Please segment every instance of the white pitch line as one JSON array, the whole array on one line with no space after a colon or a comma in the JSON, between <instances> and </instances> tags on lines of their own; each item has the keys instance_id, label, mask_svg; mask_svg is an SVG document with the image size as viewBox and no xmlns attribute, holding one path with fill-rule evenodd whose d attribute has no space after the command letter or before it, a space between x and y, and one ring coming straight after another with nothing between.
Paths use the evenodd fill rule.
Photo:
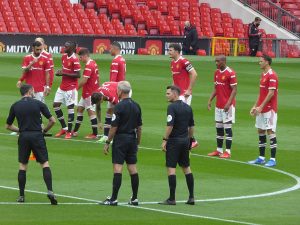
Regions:
<instances>
[{"instance_id":1,"label":"white pitch line","mask_svg":"<svg viewBox=\"0 0 300 225\"><path fill-rule=\"evenodd\" d=\"M26 202L22 203L14 202L0 202L0 205L50 205L50 203L44 202ZM97 203L83 202L65 202L61 203L57 203L60 205L97 205Z\"/></svg>"},{"instance_id":2,"label":"white pitch line","mask_svg":"<svg viewBox=\"0 0 300 225\"><path fill-rule=\"evenodd\" d=\"M144 210L153 211L157 212L170 214L183 216L197 218L213 220L225 222L232 223L240 224L253 225L260 225L258 224L252 223L240 221L234 220L223 219L214 217L203 216L201 215L190 214L177 212L166 210L157 209L145 207L138 206L134 206L124 205L126 207L140 209Z\"/></svg>"},{"instance_id":3,"label":"white pitch line","mask_svg":"<svg viewBox=\"0 0 300 225\"><path fill-rule=\"evenodd\" d=\"M293 191L300 189L300 178L295 175L275 168L263 167L259 166L260 168L268 169L288 176L293 178L297 183L293 186L289 188L273 192L254 195L231 197L211 199L194 200L197 202L210 202L219 201L232 200L245 199L263 197L277 195ZM205 219L216 220L225 222L242 224L253 225L257 225L257 224L239 221L222 219L218 218L183 213L156 209L144 207L138 206L140 207L132 207L133 208L137 208L146 210L159 212L178 215L186 216ZM77 197L73 196L63 195L57 194L57 196L74 199L94 202L90 204L94 204L99 203L99 201L95 200ZM253 166L257 166L259 165L251 165L245 162L229 159L225 159L227 161ZM224 160L224 159L214 158L199 154L191 153L191 155L207 158L213 159ZM72 139L67 141L81 142L86 143L96 143L93 141L77 140ZM144 149L156 151L161 151L160 149L147 147L139 146L139 148ZM5 186L0 186L0 188L18 190L18 188L14 188ZM34 191L30 190L25 191L34 193L43 194L47 194L44 192ZM159 202L140 202L141 205L146 204L156 204ZM56 138L49 137L46 139L61 140L65 141L67 140ZM126 204L128 203L119 203L119 205L127 207L131 207ZM0 133L0 135L4 135L11 136L5 133ZM180 203L186 202L182 200L176 202Z\"/></svg>"}]
</instances>

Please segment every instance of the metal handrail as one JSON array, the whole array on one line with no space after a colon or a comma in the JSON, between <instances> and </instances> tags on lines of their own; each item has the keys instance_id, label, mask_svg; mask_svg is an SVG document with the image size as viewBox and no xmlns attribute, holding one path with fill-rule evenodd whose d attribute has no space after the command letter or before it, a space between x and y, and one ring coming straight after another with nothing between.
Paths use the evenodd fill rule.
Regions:
<instances>
[{"instance_id":1,"label":"metal handrail","mask_svg":"<svg viewBox=\"0 0 300 225\"><path fill-rule=\"evenodd\" d=\"M269 0L264 0L264 2L268 3L270 6L269 11L263 10L259 8L255 8L250 4L253 3L258 4L258 7L261 1L255 0L238 0L242 3L257 12L267 17L274 22L279 26L287 30L300 37L300 19L290 13L282 8L276 5L276 4ZM282 19L286 17L285 21Z\"/></svg>"}]
</instances>

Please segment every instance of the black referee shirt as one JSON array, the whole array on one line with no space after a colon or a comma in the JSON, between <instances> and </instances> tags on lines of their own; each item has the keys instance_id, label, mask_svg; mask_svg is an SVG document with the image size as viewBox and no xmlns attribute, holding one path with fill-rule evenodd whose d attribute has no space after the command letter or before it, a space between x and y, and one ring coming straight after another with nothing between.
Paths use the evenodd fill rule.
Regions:
<instances>
[{"instance_id":1,"label":"black referee shirt","mask_svg":"<svg viewBox=\"0 0 300 225\"><path fill-rule=\"evenodd\" d=\"M114 109L114 113L112 117L112 121L111 126L114 127L118 127L117 132L116 130L116 135L121 134L136 135L136 129L140 126L142 126L141 109L139 105L130 98L125 98L116 105L115 105Z\"/></svg>"},{"instance_id":2,"label":"black referee shirt","mask_svg":"<svg viewBox=\"0 0 300 225\"><path fill-rule=\"evenodd\" d=\"M13 124L15 118L17 118L19 130L20 132L29 131L42 131L41 124L42 122L41 113L48 119L52 116L47 106L43 103L37 100L30 97L23 97L22 99L16 102L11 106L8 118L6 123L9 125Z\"/></svg>"},{"instance_id":3,"label":"black referee shirt","mask_svg":"<svg viewBox=\"0 0 300 225\"><path fill-rule=\"evenodd\" d=\"M194 121L192 109L189 105L181 101L182 100L177 100L169 105L167 111L167 126L173 126L173 129L169 137L170 138L187 138L188 136L188 128L194 126Z\"/></svg>"}]
</instances>

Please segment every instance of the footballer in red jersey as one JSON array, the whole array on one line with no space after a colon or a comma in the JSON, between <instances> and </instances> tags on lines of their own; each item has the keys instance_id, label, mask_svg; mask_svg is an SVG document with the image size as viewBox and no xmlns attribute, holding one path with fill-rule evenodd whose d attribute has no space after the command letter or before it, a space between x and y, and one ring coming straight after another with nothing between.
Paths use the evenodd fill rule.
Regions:
<instances>
[{"instance_id":1,"label":"footballer in red jersey","mask_svg":"<svg viewBox=\"0 0 300 225\"><path fill-rule=\"evenodd\" d=\"M214 88L212 93L208 101L208 110L211 110L211 103L216 96L215 119L217 135L217 149L211 153L207 154L210 156L218 156L221 158L231 158L232 132L232 124L235 123L235 98L237 91L237 82L236 73L230 68L226 64L226 57L223 55L221 55L216 57L215 61L217 69L214 75ZM226 133L226 150L223 154L223 141Z\"/></svg>"},{"instance_id":2,"label":"footballer in red jersey","mask_svg":"<svg viewBox=\"0 0 300 225\"><path fill-rule=\"evenodd\" d=\"M38 41L42 43L43 49L42 53L41 54L45 56L49 59L50 63L50 67L51 69L49 72L50 77L49 86L46 86L46 87L50 93L50 91L53 83L54 77L54 64L52 54L46 51L46 45L44 39L40 37L39 37L34 40L37 41Z\"/></svg>"},{"instance_id":3,"label":"footballer in red jersey","mask_svg":"<svg viewBox=\"0 0 300 225\"><path fill-rule=\"evenodd\" d=\"M33 51L30 55L26 55L23 59L22 67L23 71L23 75L22 76L17 83L17 87L20 87L23 81L24 81L28 84L32 85L34 89L34 94L36 99L40 101L44 102L44 97L48 95L49 93L47 88L45 87L49 85L49 83L50 77L49 79L50 64L49 59L42 54L42 44L37 41L32 44Z\"/></svg>"},{"instance_id":4,"label":"footballer in red jersey","mask_svg":"<svg viewBox=\"0 0 300 225\"><path fill-rule=\"evenodd\" d=\"M180 54L181 50L181 46L179 44L173 43L169 45L169 47L168 54L172 60L171 65L171 69L173 80L173 85L178 86L181 91L179 98L179 100L180 100L189 105L191 105L192 95L192 88L193 88L197 78L197 72L189 61L181 56ZM192 145L192 149L198 146L198 142L193 137Z\"/></svg>"},{"instance_id":5,"label":"footballer in red jersey","mask_svg":"<svg viewBox=\"0 0 300 225\"><path fill-rule=\"evenodd\" d=\"M172 58L171 66L171 70L173 79L173 84L179 87L181 91L179 99L188 104L191 105L192 95L192 89L196 81L197 75L196 71L193 67L191 63L186 59L180 55L181 50L181 46L178 44L170 44L169 47L169 51L168 51L170 58Z\"/></svg>"},{"instance_id":6,"label":"footballer in red jersey","mask_svg":"<svg viewBox=\"0 0 300 225\"><path fill-rule=\"evenodd\" d=\"M121 81L126 80L126 62L125 60L120 53L121 49L121 45L117 42L113 42L110 47L110 51L111 55L115 58L112 61L110 69L110 81L113 82L117 82Z\"/></svg>"},{"instance_id":7,"label":"footballer in red jersey","mask_svg":"<svg viewBox=\"0 0 300 225\"><path fill-rule=\"evenodd\" d=\"M265 164L265 166L270 167L276 166L276 162L277 140L276 136L277 114L277 106L278 84L278 77L276 73L271 69L272 58L264 54L260 59L259 63L261 68L263 72L260 79L260 88L259 95L256 102L252 108L251 107L250 113L252 116L256 116L256 123L255 125L258 130L259 140L259 157L254 160L248 162L254 164ZM266 163L265 159L265 155L266 141L267 137L266 134L269 136L271 153L271 158Z\"/></svg>"},{"instance_id":8,"label":"footballer in red jersey","mask_svg":"<svg viewBox=\"0 0 300 225\"><path fill-rule=\"evenodd\" d=\"M95 61L91 59L89 53L89 49L83 48L78 52L80 61L84 63L85 67L83 73L83 77L80 81L78 86L78 90L82 88L82 96L78 104L77 111L77 118L76 122L75 127L72 133L73 136L78 136L78 131L83 120L83 113L86 108L90 119L92 130L92 134L87 135L85 138L92 139L96 139L98 134L97 126L98 126L96 113L95 112L95 105L91 103L91 94L98 90L99 86L99 76L98 67Z\"/></svg>"},{"instance_id":9,"label":"footballer in red jersey","mask_svg":"<svg viewBox=\"0 0 300 225\"><path fill-rule=\"evenodd\" d=\"M65 139L69 139L73 136L71 134L74 118L74 108L77 103L77 98L78 78L80 78L80 64L78 59L75 53L77 45L76 43L68 40L65 44L65 54L62 55L62 69L57 71L54 75L62 77L62 81L55 95L53 106L57 117L60 123L62 128L54 137L59 137L65 134ZM63 113L60 107L62 103L66 105L68 109L68 126L66 125Z\"/></svg>"},{"instance_id":10,"label":"footballer in red jersey","mask_svg":"<svg viewBox=\"0 0 300 225\"><path fill-rule=\"evenodd\" d=\"M118 82L104 82L92 96L92 103L96 105L96 109L98 117L98 120L101 121L100 115L100 111L101 109L100 105L103 101L107 101L108 103L107 107L108 107L106 114L106 120L104 126L104 132L106 128L108 130L107 134L106 131L103 136L99 141L101 143L106 141L108 136L108 133L110 128L110 124L107 124L107 118L111 115L113 114L114 105L115 105L119 102L118 93ZM131 91L130 94L130 98L132 94L132 92Z\"/></svg>"}]
</instances>

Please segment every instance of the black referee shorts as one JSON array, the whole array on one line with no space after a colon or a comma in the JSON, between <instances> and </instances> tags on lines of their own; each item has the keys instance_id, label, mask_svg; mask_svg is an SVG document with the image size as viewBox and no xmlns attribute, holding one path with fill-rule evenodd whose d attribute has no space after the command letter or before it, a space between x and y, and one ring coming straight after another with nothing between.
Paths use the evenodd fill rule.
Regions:
<instances>
[{"instance_id":1,"label":"black referee shorts","mask_svg":"<svg viewBox=\"0 0 300 225\"><path fill-rule=\"evenodd\" d=\"M48 161L48 154L45 140L43 135L41 132L37 132L31 131L33 132L24 132L20 133L18 141L18 148L19 152L18 154L19 162L25 164L27 164L30 156L31 150L36 157L36 161L42 164Z\"/></svg>"},{"instance_id":2,"label":"black referee shorts","mask_svg":"<svg viewBox=\"0 0 300 225\"><path fill-rule=\"evenodd\" d=\"M190 165L189 152L189 142L190 142L188 138L171 138L167 141L166 150L167 148L166 155L166 167L172 168L176 168L177 164L177 162L180 167L189 167Z\"/></svg>"},{"instance_id":3,"label":"black referee shorts","mask_svg":"<svg viewBox=\"0 0 300 225\"><path fill-rule=\"evenodd\" d=\"M119 134L114 137L112 147L112 163L115 164L124 164L124 160L127 164L136 164L137 162L137 149L138 151L137 143L137 139L132 135Z\"/></svg>"}]
</instances>

